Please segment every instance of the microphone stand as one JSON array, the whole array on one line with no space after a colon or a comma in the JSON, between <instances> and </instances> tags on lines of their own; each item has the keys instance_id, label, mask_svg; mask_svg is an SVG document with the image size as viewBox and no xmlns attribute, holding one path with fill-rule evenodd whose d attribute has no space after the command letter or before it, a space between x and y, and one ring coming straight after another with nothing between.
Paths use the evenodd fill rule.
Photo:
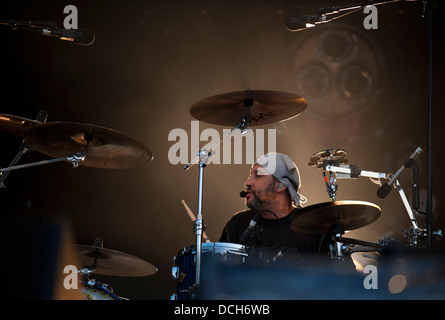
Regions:
<instances>
[{"instance_id":1,"label":"microphone stand","mask_svg":"<svg viewBox=\"0 0 445 320\"><path fill-rule=\"evenodd\" d=\"M427 0L422 2L424 4L422 16L428 19L428 95L427 128L427 189L426 214L427 245L428 250L432 248L432 238L433 234L432 229L432 158L432 70L432 54L433 40L432 36L433 30L433 10L434 0Z\"/></svg>"}]
</instances>

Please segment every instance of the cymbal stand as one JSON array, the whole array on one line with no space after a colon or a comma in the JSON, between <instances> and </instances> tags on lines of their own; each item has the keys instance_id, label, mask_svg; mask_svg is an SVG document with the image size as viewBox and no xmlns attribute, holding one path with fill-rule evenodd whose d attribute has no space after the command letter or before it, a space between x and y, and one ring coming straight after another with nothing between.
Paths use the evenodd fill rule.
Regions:
<instances>
[{"instance_id":1,"label":"cymbal stand","mask_svg":"<svg viewBox=\"0 0 445 320\"><path fill-rule=\"evenodd\" d=\"M197 157L184 167L185 170L187 170L192 166L198 162L199 167L198 184L198 207L196 220L194 224L194 231L196 235L196 260L195 281L194 288L195 290L199 287L200 283L201 259L202 243L202 234L205 229L205 225L203 224L202 213L203 191L203 181L204 169L207 165L209 158L216 153L211 150L222 142L225 138L233 133L235 129L239 129L244 132L249 129L250 119L245 117L230 131L230 132L223 136L220 140L209 147L209 149L203 149L199 150Z\"/></svg>"},{"instance_id":2,"label":"cymbal stand","mask_svg":"<svg viewBox=\"0 0 445 320\"><path fill-rule=\"evenodd\" d=\"M344 256L343 243L339 241L339 240L344 232L343 227L340 225L334 225L331 230L331 236L332 242L330 245L330 255L332 259L337 260L344 260Z\"/></svg>"},{"instance_id":3,"label":"cymbal stand","mask_svg":"<svg viewBox=\"0 0 445 320\"><path fill-rule=\"evenodd\" d=\"M348 255L354 252L372 252L376 251L380 252L385 246L385 243L380 243L360 240L342 237L343 233L344 235L343 227L340 225L333 226L331 231L332 239L333 244L330 245L330 254L332 259L343 260L345 255Z\"/></svg>"},{"instance_id":4,"label":"cymbal stand","mask_svg":"<svg viewBox=\"0 0 445 320\"><path fill-rule=\"evenodd\" d=\"M85 155L81 153L77 153L76 155L72 155L61 158L39 161L37 162L20 165L0 169L0 174L14 170L20 169L37 166L47 164L65 161L73 163L73 167L77 167L79 164L79 162L84 160L85 159Z\"/></svg>"},{"instance_id":5,"label":"cymbal stand","mask_svg":"<svg viewBox=\"0 0 445 320\"><path fill-rule=\"evenodd\" d=\"M328 179L325 172L323 170L323 175L329 197L333 200L331 201L335 201L336 195L336 191L338 190L338 186L336 183L336 177L335 173L330 172L330 177L328 181Z\"/></svg>"},{"instance_id":6,"label":"cymbal stand","mask_svg":"<svg viewBox=\"0 0 445 320\"><path fill-rule=\"evenodd\" d=\"M23 140L21 145L17 154L14 158L9 165L9 167L11 167L15 166L20 159L24 154L33 149ZM36 121L40 123L45 123L47 119L48 115L48 113L44 110L39 110L39 111L36 117ZM5 181L10 172L11 171L6 171L3 175L0 171L0 188L6 188L5 184L4 186L4 181Z\"/></svg>"},{"instance_id":7,"label":"cymbal stand","mask_svg":"<svg viewBox=\"0 0 445 320\"><path fill-rule=\"evenodd\" d=\"M9 165L9 167L11 167L15 166L22 156L24 154L30 150L32 149L27 145L28 144L24 141L23 141L18 153L17 154L14 158ZM4 181L5 181L10 172L11 171L6 171L4 174L0 173L1 174L0 179L0 188L6 188L5 184L4 186Z\"/></svg>"}]
</instances>

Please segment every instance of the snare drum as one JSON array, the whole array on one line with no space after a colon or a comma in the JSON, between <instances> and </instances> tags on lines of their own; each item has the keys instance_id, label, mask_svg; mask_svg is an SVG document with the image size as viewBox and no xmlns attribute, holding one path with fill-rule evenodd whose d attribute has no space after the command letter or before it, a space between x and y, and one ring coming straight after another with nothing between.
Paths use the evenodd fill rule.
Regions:
<instances>
[{"instance_id":1,"label":"snare drum","mask_svg":"<svg viewBox=\"0 0 445 320\"><path fill-rule=\"evenodd\" d=\"M118 296L113 293L113 289L107 284L103 284L93 279L94 280L82 281L81 280L81 284L79 288L79 291L83 300L122 300Z\"/></svg>"},{"instance_id":2,"label":"snare drum","mask_svg":"<svg viewBox=\"0 0 445 320\"><path fill-rule=\"evenodd\" d=\"M192 299L192 293L194 288L196 271L196 246L192 245L182 249L174 259L174 265L172 269L172 275L176 282L176 293L172 296L172 300L188 300ZM201 246L201 265L209 258L218 258L217 260L226 265L234 266L245 262L248 254L245 246L239 244L231 243L215 242L217 243L203 243Z\"/></svg>"}]
</instances>

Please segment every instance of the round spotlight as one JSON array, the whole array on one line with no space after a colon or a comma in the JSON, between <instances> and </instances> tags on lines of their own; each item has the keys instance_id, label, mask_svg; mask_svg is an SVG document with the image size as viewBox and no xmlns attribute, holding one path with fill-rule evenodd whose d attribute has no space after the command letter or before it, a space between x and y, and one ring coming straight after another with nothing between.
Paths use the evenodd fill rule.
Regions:
<instances>
[{"instance_id":1,"label":"round spotlight","mask_svg":"<svg viewBox=\"0 0 445 320\"><path fill-rule=\"evenodd\" d=\"M374 91L374 80L371 72L365 67L356 63L355 65L346 66L342 68L339 74L338 80L338 84L339 90L342 96L347 99L351 100L355 100L366 99L370 97Z\"/></svg>"},{"instance_id":2,"label":"round spotlight","mask_svg":"<svg viewBox=\"0 0 445 320\"><path fill-rule=\"evenodd\" d=\"M353 34L345 30L337 29L323 31L319 36L317 46L317 50L321 58L326 61L330 63L337 63L344 62L353 56L356 45L356 40Z\"/></svg>"},{"instance_id":3,"label":"round spotlight","mask_svg":"<svg viewBox=\"0 0 445 320\"><path fill-rule=\"evenodd\" d=\"M297 83L299 92L304 96L308 98L316 99L320 99L330 91L332 82L331 75L329 71L323 66L318 64L312 63L304 66L296 72Z\"/></svg>"}]
</instances>

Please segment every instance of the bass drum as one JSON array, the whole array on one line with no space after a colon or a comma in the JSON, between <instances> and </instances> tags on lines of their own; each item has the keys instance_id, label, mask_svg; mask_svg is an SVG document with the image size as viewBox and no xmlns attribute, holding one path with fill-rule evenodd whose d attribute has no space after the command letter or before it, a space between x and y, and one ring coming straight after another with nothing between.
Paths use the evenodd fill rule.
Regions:
<instances>
[{"instance_id":1,"label":"bass drum","mask_svg":"<svg viewBox=\"0 0 445 320\"><path fill-rule=\"evenodd\" d=\"M81 284L79 288L79 291L83 300L121 300L117 295L113 293L113 289L109 285L101 283L93 279L94 280L82 281L81 280Z\"/></svg>"},{"instance_id":2,"label":"bass drum","mask_svg":"<svg viewBox=\"0 0 445 320\"><path fill-rule=\"evenodd\" d=\"M176 293L172 295L171 300L193 300L196 269L196 245L192 245L182 249L174 259L174 265L172 269L172 275L176 282ZM203 264L211 258L217 258L218 261L226 265L233 266L246 262L248 255L246 247L242 245L233 243L216 242L214 243L203 243L201 246L201 264Z\"/></svg>"}]
</instances>

